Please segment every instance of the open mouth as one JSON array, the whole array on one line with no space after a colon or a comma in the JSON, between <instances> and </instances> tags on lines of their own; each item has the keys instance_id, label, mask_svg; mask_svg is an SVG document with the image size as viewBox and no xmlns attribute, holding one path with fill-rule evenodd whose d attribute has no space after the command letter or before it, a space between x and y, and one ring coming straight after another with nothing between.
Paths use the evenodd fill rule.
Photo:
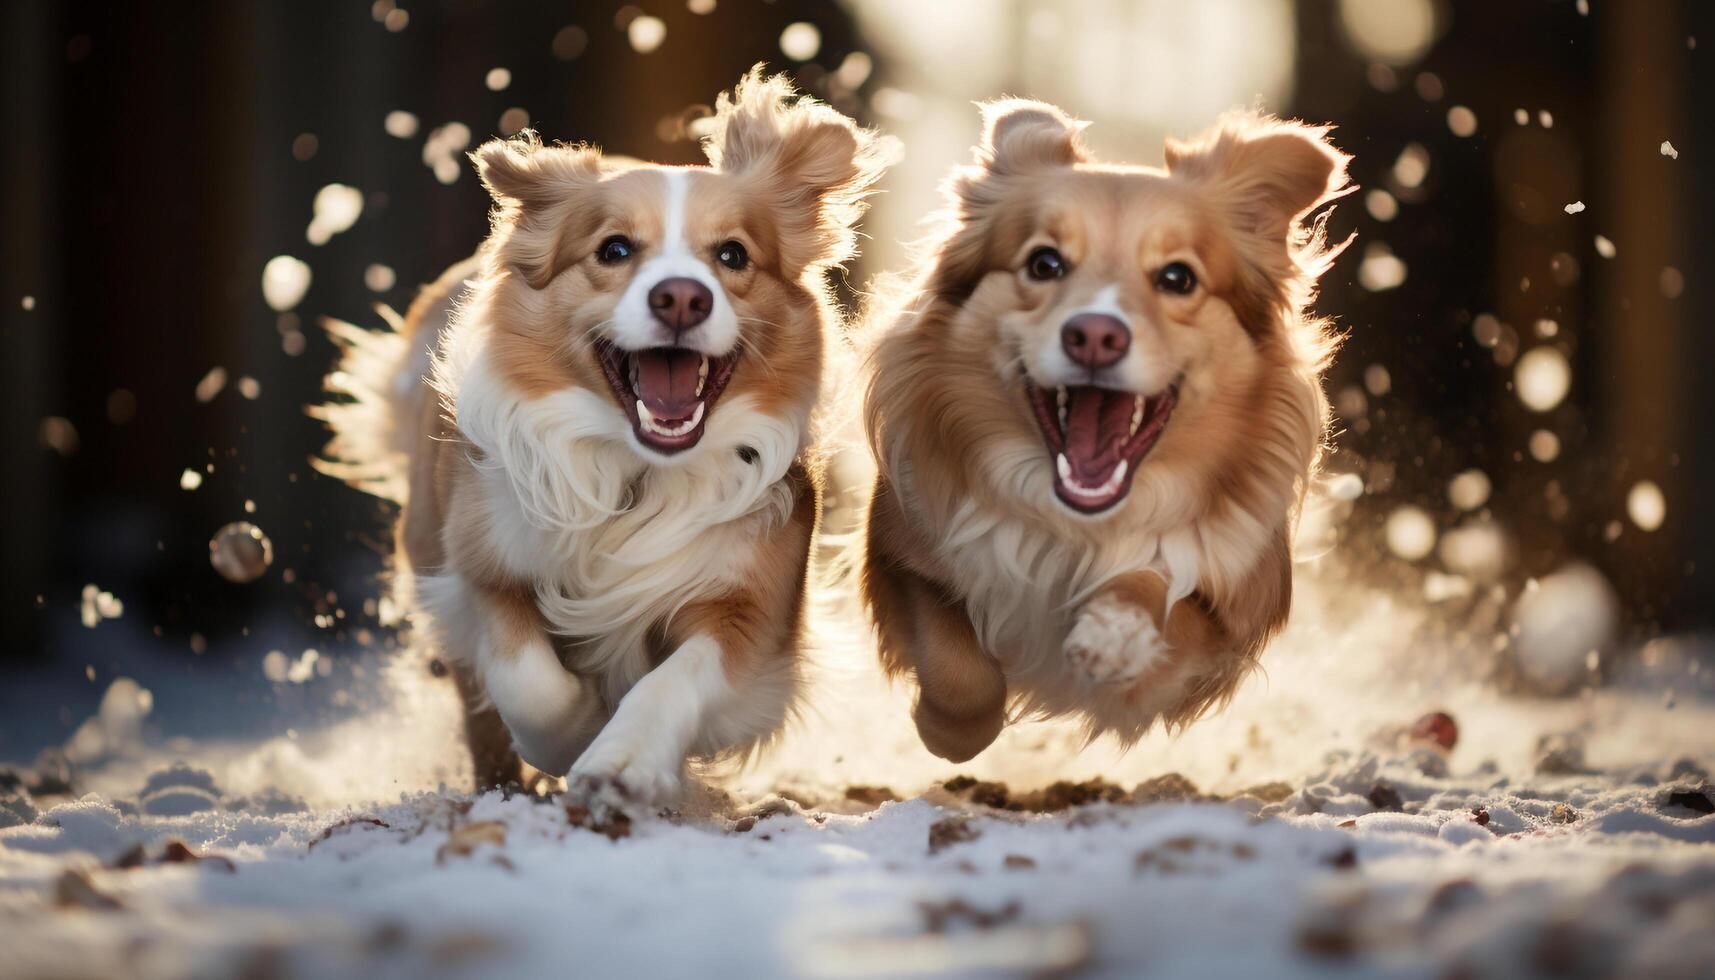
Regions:
<instances>
[{"instance_id":1,"label":"open mouth","mask_svg":"<svg viewBox=\"0 0 1715 980\"><path fill-rule=\"evenodd\" d=\"M673 454L692 447L701 439L710 413L731 378L740 352L736 351L716 358L687 348L667 347L628 351L604 341L597 344L597 351L605 376L622 408L629 414L638 441L662 453Z\"/></svg>"},{"instance_id":2,"label":"open mouth","mask_svg":"<svg viewBox=\"0 0 1715 980\"><path fill-rule=\"evenodd\" d=\"M1076 511L1092 515L1112 507L1127 495L1140 462L1156 443L1170 418L1177 399L1177 381L1156 396L1090 386L1039 387L1026 378L1025 388L1056 468L1055 491L1060 500Z\"/></svg>"}]
</instances>

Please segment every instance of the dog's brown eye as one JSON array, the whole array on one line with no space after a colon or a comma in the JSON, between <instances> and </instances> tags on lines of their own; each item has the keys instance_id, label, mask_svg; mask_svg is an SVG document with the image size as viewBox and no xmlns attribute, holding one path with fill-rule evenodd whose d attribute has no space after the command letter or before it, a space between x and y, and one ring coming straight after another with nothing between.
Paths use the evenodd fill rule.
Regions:
<instances>
[{"instance_id":1,"label":"dog's brown eye","mask_svg":"<svg viewBox=\"0 0 1715 980\"><path fill-rule=\"evenodd\" d=\"M1068 272L1068 267L1062 255L1055 248L1044 246L1033 251L1027 260L1026 271L1030 278L1041 281L1057 279L1063 277Z\"/></svg>"},{"instance_id":2,"label":"dog's brown eye","mask_svg":"<svg viewBox=\"0 0 1715 980\"><path fill-rule=\"evenodd\" d=\"M743 270L749 261L747 252L743 245L736 241L728 241L721 245L717 252L717 259L721 264L734 271Z\"/></svg>"},{"instance_id":3,"label":"dog's brown eye","mask_svg":"<svg viewBox=\"0 0 1715 980\"><path fill-rule=\"evenodd\" d=\"M598 261L604 264L615 264L631 258L635 250L633 242L624 236L616 235L605 239L598 249L596 255Z\"/></svg>"},{"instance_id":4,"label":"dog's brown eye","mask_svg":"<svg viewBox=\"0 0 1715 980\"><path fill-rule=\"evenodd\" d=\"M1196 285L1196 278L1189 266L1182 262L1173 262L1165 266L1156 273L1155 286L1160 291L1182 295L1191 293Z\"/></svg>"}]
</instances>

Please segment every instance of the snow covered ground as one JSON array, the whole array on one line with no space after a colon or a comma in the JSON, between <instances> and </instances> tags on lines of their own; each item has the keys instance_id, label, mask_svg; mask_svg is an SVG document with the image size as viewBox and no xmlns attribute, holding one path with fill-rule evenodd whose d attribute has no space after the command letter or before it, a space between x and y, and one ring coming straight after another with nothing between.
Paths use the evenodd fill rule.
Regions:
<instances>
[{"instance_id":1,"label":"snow covered ground","mask_svg":"<svg viewBox=\"0 0 1715 980\"><path fill-rule=\"evenodd\" d=\"M950 766L925 754L909 725L907 694L878 680L855 629L826 644L813 708L777 749L743 771L716 773L680 811L596 829L556 798L465 794L450 691L410 656L368 661L366 708L271 736L289 717L224 736L181 738L140 686L119 681L66 750L84 761L61 787L41 764L23 765L0 798L0 976L132 976L999 976L1710 976L1715 957L1715 704L1695 644L1658 644L1583 696L1547 700L1497 694L1470 651L1489 641L1446 626L1453 613L1311 581L1291 627L1229 709L1176 739L1156 734L1127 754L1101 743L1086 748L1066 725L1021 723L970 765ZM1458 722L1459 742L1446 754L1401 731L1436 708ZM327 676L302 668L280 689L363 688L344 668Z\"/></svg>"}]
</instances>

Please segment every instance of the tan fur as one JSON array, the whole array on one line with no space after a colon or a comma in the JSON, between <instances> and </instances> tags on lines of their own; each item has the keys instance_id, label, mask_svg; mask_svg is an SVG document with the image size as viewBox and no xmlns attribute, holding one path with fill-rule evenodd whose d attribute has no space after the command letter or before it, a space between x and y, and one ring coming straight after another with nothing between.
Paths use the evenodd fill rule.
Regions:
<instances>
[{"instance_id":1,"label":"tan fur","mask_svg":"<svg viewBox=\"0 0 1715 980\"><path fill-rule=\"evenodd\" d=\"M484 689L482 664L504 663L547 639L587 694L563 720L567 738L592 738L612 718L640 679L693 639L717 642L732 700L684 706L706 716L686 746L702 757L742 751L768 737L792 708L808 558L819 512L821 478L811 418L824 371L824 347L841 321L826 288L827 269L849 258L863 199L887 162L887 146L831 109L797 97L785 80L753 72L720 104L707 167L665 168L607 158L591 146L546 146L533 133L485 144L471 155L495 202L491 234L474 261L425 290L400 326L409 346L431 343L437 350L433 378L391 401L393 414L410 419L404 466L407 502L399 531L401 556L423 588L467 708L467 731L480 786L517 778L518 763ZM688 464L638 456L617 425L626 407L616 404L596 349L644 260L670 246L706 266L739 322L738 359L724 394L708 411L708 425L754 426L768 447L696 447ZM595 258L602 242L618 234L635 243L638 260L605 264ZM684 591L627 598L608 593L652 576ZM650 520L686 528L677 561L650 532ZM713 261L726 240L743 243L752 261L737 271ZM571 405L591 406L600 418L567 416ZM580 469L563 463L569 451L589 455ZM773 484L759 482L760 467L778 465ZM575 445L540 444L564 430ZM576 502L582 516L551 510ZM643 737L634 723L624 738Z\"/></svg>"},{"instance_id":2,"label":"tan fur","mask_svg":"<svg viewBox=\"0 0 1715 980\"><path fill-rule=\"evenodd\" d=\"M1291 525L1325 437L1328 413L1319 378L1334 343L1325 324L1305 314L1316 279L1338 253L1304 215L1345 190L1345 160L1320 129L1246 113L1227 117L1197 142L1169 145L1166 170L1094 163L1080 141L1083 126L1050 105L1011 101L988 106L975 164L957 169L946 184L949 200L922 276L872 351L865 422L880 470L871 510L864 592L878 624L883 666L919 680L919 728L932 751L957 760L981 749L996 733L995 685L1009 688L1013 712L1082 713L1090 729L1135 741L1154 723L1185 725L1229 696L1288 615ZM1097 518L1074 514L1052 499L1053 463L1022 389L1031 348L1099 287L1105 287L1133 321L1133 349L1141 360L1183 371L1179 403L1160 440L1137 467L1128 496ZM1081 685L1072 679L1058 646L1095 603L1137 608L1162 632L1168 650L1141 677L1122 685ZM1056 246L1074 270L1057 284L1029 281L1020 270L1028 255L1045 242ZM1172 260L1191 264L1200 286L1184 297L1154 289L1154 271ZM969 641L949 641L948 615L963 618ZM935 705L933 724L925 725L923 704Z\"/></svg>"}]
</instances>

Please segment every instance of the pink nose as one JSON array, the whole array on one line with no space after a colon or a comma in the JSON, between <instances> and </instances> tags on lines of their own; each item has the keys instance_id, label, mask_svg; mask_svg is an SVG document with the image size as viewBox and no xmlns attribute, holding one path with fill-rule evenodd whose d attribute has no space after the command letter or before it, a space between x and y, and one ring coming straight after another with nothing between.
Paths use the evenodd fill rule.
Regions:
<instances>
[{"instance_id":1,"label":"pink nose","mask_svg":"<svg viewBox=\"0 0 1715 980\"><path fill-rule=\"evenodd\" d=\"M648 304L656 319L677 334L703 323L711 313L713 300L712 293L707 287L693 279L684 277L675 277L662 280L651 289L648 295Z\"/></svg>"},{"instance_id":2,"label":"pink nose","mask_svg":"<svg viewBox=\"0 0 1715 980\"><path fill-rule=\"evenodd\" d=\"M1131 337L1128 327L1117 318L1104 314L1085 313L1071 318L1062 327L1061 335L1063 350L1074 363L1092 370L1110 366L1121 360L1129 348Z\"/></svg>"}]
</instances>

